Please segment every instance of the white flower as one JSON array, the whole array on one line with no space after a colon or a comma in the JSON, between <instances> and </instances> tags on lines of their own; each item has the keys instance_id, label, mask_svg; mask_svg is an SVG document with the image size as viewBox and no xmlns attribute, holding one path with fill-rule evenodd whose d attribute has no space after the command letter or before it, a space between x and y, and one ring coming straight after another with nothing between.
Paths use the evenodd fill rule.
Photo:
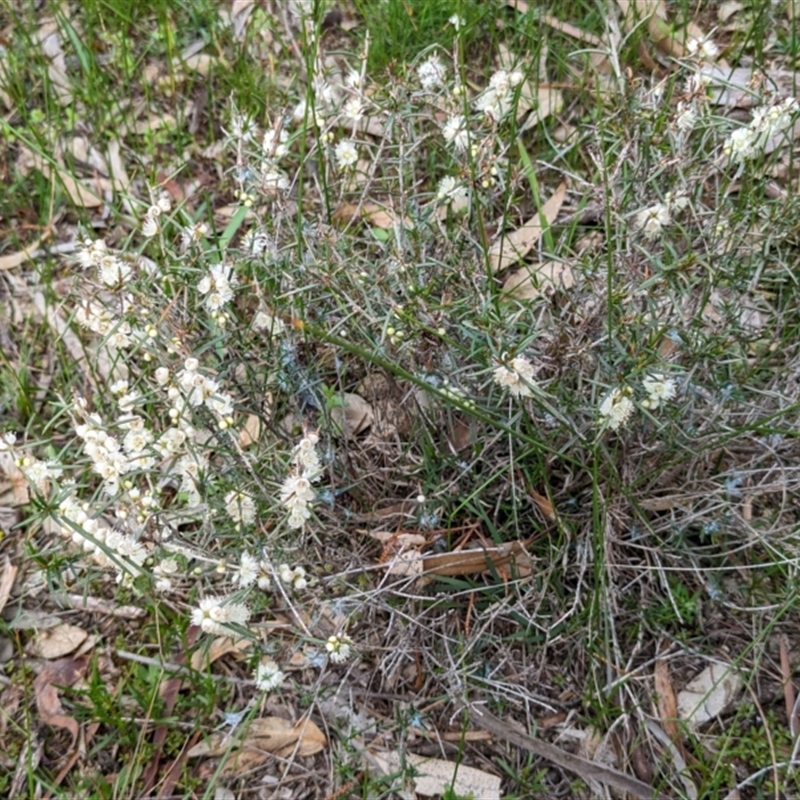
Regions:
<instances>
[{"instance_id":1,"label":"white flower","mask_svg":"<svg viewBox=\"0 0 800 800\"><path fill-rule=\"evenodd\" d=\"M457 14L453 14L453 15L449 17L448 22L453 26L456 31L459 31L466 24L465 19Z\"/></svg>"},{"instance_id":2,"label":"white flower","mask_svg":"<svg viewBox=\"0 0 800 800\"><path fill-rule=\"evenodd\" d=\"M269 692L277 688L284 681L286 676L272 659L266 659L256 667L254 678L258 689L265 692Z\"/></svg>"},{"instance_id":3,"label":"white flower","mask_svg":"<svg viewBox=\"0 0 800 800\"><path fill-rule=\"evenodd\" d=\"M37 488L40 492L44 493L51 477L57 477L59 473L60 469L40 460L28 457L24 457L18 460L18 466L25 476L28 481Z\"/></svg>"},{"instance_id":4,"label":"white flower","mask_svg":"<svg viewBox=\"0 0 800 800\"><path fill-rule=\"evenodd\" d=\"M160 592L166 592L171 590L172 586L171 578L178 572L179 566L176 560L172 558L168 558L160 561L153 569L153 573L156 578L155 589Z\"/></svg>"},{"instance_id":5,"label":"white flower","mask_svg":"<svg viewBox=\"0 0 800 800\"><path fill-rule=\"evenodd\" d=\"M446 79L446 68L437 55L433 55L421 64L418 68L417 73L423 90L427 91L431 91L443 85Z\"/></svg>"},{"instance_id":6,"label":"white flower","mask_svg":"<svg viewBox=\"0 0 800 800\"><path fill-rule=\"evenodd\" d=\"M734 163L741 162L755 156L758 152L757 143L757 135L751 127L742 127L732 132L727 138L723 144L723 153Z\"/></svg>"},{"instance_id":7,"label":"white flower","mask_svg":"<svg viewBox=\"0 0 800 800\"><path fill-rule=\"evenodd\" d=\"M707 38L702 39L692 38L688 42L687 47L689 54L701 61L713 61L719 53L719 49L713 41Z\"/></svg>"},{"instance_id":8,"label":"white flower","mask_svg":"<svg viewBox=\"0 0 800 800\"><path fill-rule=\"evenodd\" d=\"M286 330L286 324L279 318L274 316L263 310L259 310L253 318L253 327L255 330L264 331L271 337L276 337L282 335Z\"/></svg>"},{"instance_id":9,"label":"white flower","mask_svg":"<svg viewBox=\"0 0 800 800\"><path fill-rule=\"evenodd\" d=\"M315 432L308 432L295 448L292 459L294 464L299 467L303 476L313 483L322 473L322 466L316 451L316 446L319 441L319 435Z\"/></svg>"},{"instance_id":10,"label":"white flower","mask_svg":"<svg viewBox=\"0 0 800 800\"><path fill-rule=\"evenodd\" d=\"M352 656L352 641L349 636L343 634L338 635L333 635L326 641L326 649L332 662L337 664L346 662Z\"/></svg>"},{"instance_id":11,"label":"white flower","mask_svg":"<svg viewBox=\"0 0 800 800\"><path fill-rule=\"evenodd\" d=\"M158 234L160 230L160 226L157 217L153 217L149 215L145 217L145 218L142 224L142 234L146 237L150 238Z\"/></svg>"},{"instance_id":12,"label":"white flower","mask_svg":"<svg viewBox=\"0 0 800 800\"><path fill-rule=\"evenodd\" d=\"M255 521L255 516L256 508L253 499L241 492L231 491L225 495L226 512L233 521L249 525Z\"/></svg>"},{"instance_id":13,"label":"white flower","mask_svg":"<svg viewBox=\"0 0 800 800\"><path fill-rule=\"evenodd\" d=\"M469 204L469 194L467 188L451 176L445 176L439 183L437 191L437 202L449 204L453 210L457 212L465 209Z\"/></svg>"},{"instance_id":14,"label":"white flower","mask_svg":"<svg viewBox=\"0 0 800 800\"><path fill-rule=\"evenodd\" d=\"M347 117L355 121L360 120L363 115L363 106L361 100L356 97L352 97L343 105L343 114Z\"/></svg>"},{"instance_id":15,"label":"white flower","mask_svg":"<svg viewBox=\"0 0 800 800\"><path fill-rule=\"evenodd\" d=\"M499 385L507 388L513 397L528 397L532 396L531 384L535 384L533 365L526 356L516 356L507 363L499 366L494 370L494 381Z\"/></svg>"},{"instance_id":16,"label":"white flower","mask_svg":"<svg viewBox=\"0 0 800 800\"><path fill-rule=\"evenodd\" d=\"M660 202L638 212L636 219L637 228L638 226L647 238L653 238L660 234L662 228L671 222L669 208Z\"/></svg>"},{"instance_id":17,"label":"white flower","mask_svg":"<svg viewBox=\"0 0 800 800\"><path fill-rule=\"evenodd\" d=\"M231 630L225 626L233 625L243 625L248 621L250 614L249 609L245 605L231 601L228 597L206 597L201 599L198 608L192 609L191 623L201 628L203 632L218 635L231 635Z\"/></svg>"},{"instance_id":18,"label":"white flower","mask_svg":"<svg viewBox=\"0 0 800 800\"><path fill-rule=\"evenodd\" d=\"M130 264L119 259L111 254L106 254L100 260L98 267L98 271L100 279L103 283L109 286L115 286L126 281L131 275L133 270Z\"/></svg>"},{"instance_id":19,"label":"white flower","mask_svg":"<svg viewBox=\"0 0 800 800\"><path fill-rule=\"evenodd\" d=\"M342 140L334 147L334 153L339 168L345 170L354 167L358 161L358 151L354 143L348 140Z\"/></svg>"},{"instance_id":20,"label":"white flower","mask_svg":"<svg viewBox=\"0 0 800 800\"><path fill-rule=\"evenodd\" d=\"M465 123L465 119L463 115L456 115L449 118L445 123L442 129L442 134L446 142L453 145L454 149L459 152L466 150L469 142L469 135Z\"/></svg>"},{"instance_id":21,"label":"white flower","mask_svg":"<svg viewBox=\"0 0 800 800\"><path fill-rule=\"evenodd\" d=\"M244 588L254 583L258 579L260 572L260 563L249 553L245 551L241 554L240 563L234 577L234 581L239 587Z\"/></svg>"},{"instance_id":22,"label":"white flower","mask_svg":"<svg viewBox=\"0 0 800 800\"><path fill-rule=\"evenodd\" d=\"M616 387L606 397L601 404L599 410L601 418L601 424L605 425L612 430L616 430L625 423L627 422L634 410L634 405L629 396L630 390L626 387Z\"/></svg>"},{"instance_id":23,"label":"white flower","mask_svg":"<svg viewBox=\"0 0 800 800\"><path fill-rule=\"evenodd\" d=\"M647 376L643 380L643 388L649 397L641 404L646 408L654 410L665 404L674 398L677 392L675 379L659 373L655 373Z\"/></svg>"},{"instance_id":24,"label":"white flower","mask_svg":"<svg viewBox=\"0 0 800 800\"><path fill-rule=\"evenodd\" d=\"M154 376L159 386L165 386L169 382L170 376L170 370L166 367L160 367L155 370Z\"/></svg>"},{"instance_id":25,"label":"white flower","mask_svg":"<svg viewBox=\"0 0 800 800\"><path fill-rule=\"evenodd\" d=\"M677 108L677 113L675 125L679 132L690 133L695 126L698 119L698 115L697 111L693 105L684 101L679 101Z\"/></svg>"},{"instance_id":26,"label":"white flower","mask_svg":"<svg viewBox=\"0 0 800 800\"><path fill-rule=\"evenodd\" d=\"M312 515L307 505L315 499L315 493L308 478L301 474L294 474L287 477L280 489L281 502L290 512L288 523L291 528L302 528L305 522Z\"/></svg>"},{"instance_id":27,"label":"white flower","mask_svg":"<svg viewBox=\"0 0 800 800\"><path fill-rule=\"evenodd\" d=\"M209 312L219 311L222 307L232 299L234 295L233 288L238 282L230 267L218 264L212 266L209 271L198 284L197 289L199 293L206 296L204 304Z\"/></svg>"}]
</instances>

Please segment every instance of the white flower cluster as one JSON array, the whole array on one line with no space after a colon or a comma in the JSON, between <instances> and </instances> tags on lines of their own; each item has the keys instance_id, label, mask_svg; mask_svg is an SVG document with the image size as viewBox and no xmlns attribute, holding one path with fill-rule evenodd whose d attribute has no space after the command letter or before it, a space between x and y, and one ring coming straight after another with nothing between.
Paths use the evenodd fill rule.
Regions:
<instances>
[{"instance_id":1,"label":"white flower cluster","mask_svg":"<svg viewBox=\"0 0 800 800\"><path fill-rule=\"evenodd\" d=\"M165 593L171 591L173 587L172 580L179 570L179 565L176 559L172 558L161 559L153 568L153 575L155 578L155 588L157 592Z\"/></svg>"},{"instance_id":2,"label":"white flower cluster","mask_svg":"<svg viewBox=\"0 0 800 800\"><path fill-rule=\"evenodd\" d=\"M16 459L16 464L23 474L28 482L36 488L41 494L45 494L49 485L50 479L58 476L61 471L61 467L40 460L27 455L23 455Z\"/></svg>"},{"instance_id":3,"label":"white flower cluster","mask_svg":"<svg viewBox=\"0 0 800 800\"><path fill-rule=\"evenodd\" d=\"M249 496L241 492L235 491L231 491L226 494L225 499L226 512L231 519L237 523L237 529L241 524L250 525L255 521L256 509L254 500Z\"/></svg>"},{"instance_id":4,"label":"white flower cluster","mask_svg":"<svg viewBox=\"0 0 800 800\"><path fill-rule=\"evenodd\" d=\"M285 674L281 671L274 659L266 658L257 667L255 671L254 678L257 687L260 691L267 692L272 691L281 685L286 678Z\"/></svg>"},{"instance_id":5,"label":"white flower cluster","mask_svg":"<svg viewBox=\"0 0 800 800\"><path fill-rule=\"evenodd\" d=\"M191 623L200 627L203 632L216 635L230 635L234 633L229 626L246 624L250 616L250 611L246 605L236 602L230 597L216 597L210 596L200 600L198 607L193 609L191 615Z\"/></svg>"},{"instance_id":6,"label":"white flower cluster","mask_svg":"<svg viewBox=\"0 0 800 800\"><path fill-rule=\"evenodd\" d=\"M346 662L352 655L352 639L345 634L331 635L326 643L326 649L332 662L337 664Z\"/></svg>"},{"instance_id":7,"label":"white flower cluster","mask_svg":"<svg viewBox=\"0 0 800 800\"><path fill-rule=\"evenodd\" d=\"M308 579L306 570L301 566L292 568L286 563L280 565L278 572L278 576L283 583L292 586L296 591L301 591L308 587Z\"/></svg>"},{"instance_id":8,"label":"white flower cluster","mask_svg":"<svg viewBox=\"0 0 800 800\"><path fill-rule=\"evenodd\" d=\"M448 118L442 129L442 133L443 137L447 143L452 145L456 152L462 152L466 150L469 144L469 131L467 126L465 117L462 115L455 115Z\"/></svg>"},{"instance_id":9,"label":"white flower cluster","mask_svg":"<svg viewBox=\"0 0 800 800\"><path fill-rule=\"evenodd\" d=\"M114 315L109 309L94 301L87 301L77 307L74 317L80 326L104 337L107 343L119 349L126 349L134 343L136 333L128 321Z\"/></svg>"},{"instance_id":10,"label":"white flower cluster","mask_svg":"<svg viewBox=\"0 0 800 800\"><path fill-rule=\"evenodd\" d=\"M445 84L447 77L447 70L441 60L437 55L432 55L418 67L417 72L418 78L424 91L431 92L441 87Z\"/></svg>"},{"instance_id":11,"label":"white flower cluster","mask_svg":"<svg viewBox=\"0 0 800 800\"><path fill-rule=\"evenodd\" d=\"M58 510L58 516L63 534L75 544L90 554L99 566L116 570L118 582L129 581L142 573L141 567L148 556L148 551L136 538L128 533L109 527L91 512L91 507L87 504L83 504L71 495L60 502ZM114 557L108 555L110 550Z\"/></svg>"},{"instance_id":12,"label":"white flower cluster","mask_svg":"<svg viewBox=\"0 0 800 800\"><path fill-rule=\"evenodd\" d=\"M82 248L78 253L78 262L85 270L95 266L97 275L103 284L114 287L125 284L132 275L133 269L131 264L122 260L109 251L104 240L100 239L96 240L86 239Z\"/></svg>"},{"instance_id":13,"label":"white flower cluster","mask_svg":"<svg viewBox=\"0 0 800 800\"><path fill-rule=\"evenodd\" d=\"M355 167L358 162L358 150L355 144L349 140L343 140L338 142L334 149L334 153L339 169L343 170L347 170Z\"/></svg>"},{"instance_id":14,"label":"white flower cluster","mask_svg":"<svg viewBox=\"0 0 800 800\"><path fill-rule=\"evenodd\" d=\"M687 44L687 49L690 56L701 61L713 61L719 54L719 48L712 40L706 37L701 39L692 37Z\"/></svg>"},{"instance_id":15,"label":"white flower cluster","mask_svg":"<svg viewBox=\"0 0 800 800\"><path fill-rule=\"evenodd\" d=\"M255 583L261 591L268 591L271 586L271 566L269 562L266 558L258 560L246 550L241 554L239 565L235 572L234 581L240 588L245 588Z\"/></svg>"},{"instance_id":16,"label":"white flower cluster","mask_svg":"<svg viewBox=\"0 0 800 800\"><path fill-rule=\"evenodd\" d=\"M262 152L263 160L260 166L264 188L271 190L286 190L290 184L288 176L280 167L279 162L289 153L289 131L280 123L273 128L265 132L262 141Z\"/></svg>"},{"instance_id":17,"label":"white flower cluster","mask_svg":"<svg viewBox=\"0 0 800 800\"><path fill-rule=\"evenodd\" d=\"M756 157L765 151L768 144L790 127L800 108L795 97L788 97L782 101L755 108L750 125L734 130L723 144L723 152L733 163L740 163Z\"/></svg>"},{"instance_id":18,"label":"white flower cluster","mask_svg":"<svg viewBox=\"0 0 800 800\"><path fill-rule=\"evenodd\" d=\"M478 97L473 104L477 111L481 112L494 121L499 121L511 110L513 103L514 88L518 86L524 79L524 74L519 70L508 71L501 69L494 73L490 79L489 85Z\"/></svg>"},{"instance_id":19,"label":"white flower cluster","mask_svg":"<svg viewBox=\"0 0 800 800\"><path fill-rule=\"evenodd\" d=\"M464 185L451 176L445 176L439 183L436 198L437 202L449 205L454 212L461 212L467 209L469 205L469 191Z\"/></svg>"},{"instance_id":20,"label":"white flower cluster","mask_svg":"<svg viewBox=\"0 0 800 800\"><path fill-rule=\"evenodd\" d=\"M168 195L162 194L158 201L148 208L142 226L142 231L143 235L149 238L154 236L161 232L160 218L162 214L170 213L171 205Z\"/></svg>"},{"instance_id":21,"label":"white flower cluster","mask_svg":"<svg viewBox=\"0 0 800 800\"><path fill-rule=\"evenodd\" d=\"M526 356L522 355L513 358L497 367L493 374L495 383L503 387L507 388L512 397L529 397L533 395L532 387L536 384L533 365Z\"/></svg>"},{"instance_id":22,"label":"white flower cluster","mask_svg":"<svg viewBox=\"0 0 800 800\"><path fill-rule=\"evenodd\" d=\"M663 203L656 203L639 211L636 216L636 225L643 233L646 238L651 239L657 237L662 231L667 226L672 222L672 215L681 211L687 206L689 201L686 196L667 193Z\"/></svg>"},{"instance_id":23,"label":"white flower cluster","mask_svg":"<svg viewBox=\"0 0 800 800\"><path fill-rule=\"evenodd\" d=\"M280 489L280 501L290 512L288 523L290 527L298 529L303 528L305 522L312 515L308 505L313 502L317 495L311 485L321 476L322 469L316 449L319 439L318 435L313 432L307 432L304 437L295 448L292 457L293 468L292 472L286 479Z\"/></svg>"},{"instance_id":24,"label":"white flower cluster","mask_svg":"<svg viewBox=\"0 0 800 800\"><path fill-rule=\"evenodd\" d=\"M91 414L86 417L86 422L75 426L76 433L84 441L84 450L93 462L93 470L103 479L103 488L106 494L113 497L119 492L119 480L133 468L133 463L116 438L104 430L102 421L98 415Z\"/></svg>"},{"instance_id":25,"label":"white flower cluster","mask_svg":"<svg viewBox=\"0 0 800 800\"><path fill-rule=\"evenodd\" d=\"M635 409L632 399L633 389L628 386L621 386L613 389L602 401L599 410L601 426L613 430L617 430L629 420ZM675 397L677 393L676 380L660 373L654 373L645 377L641 383L647 396L641 403L642 407L651 410L655 410L663 406Z\"/></svg>"},{"instance_id":26,"label":"white flower cluster","mask_svg":"<svg viewBox=\"0 0 800 800\"><path fill-rule=\"evenodd\" d=\"M211 266L210 270L198 283L197 289L200 294L205 296L204 305L207 311L216 319L220 319L220 313L225 305L229 303L234 297L234 288L239 281L230 266L217 264Z\"/></svg>"},{"instance_id":27,"label":"white flower cluster","mask_svg":"<svg viewBox=\"0 0 800 800\"><path fill-rule=\"evenodd\" d=\"M168 397L172 403L169 414L173 421L189 422L188 407L197 407L204 405L220 420L220 426L223 430L233 424L233 399L221 390L218 381L201 373L198 359L190 357L184 360L184 368L176 375L176 385L168 387Z\"/></svg>"}]
</instances>

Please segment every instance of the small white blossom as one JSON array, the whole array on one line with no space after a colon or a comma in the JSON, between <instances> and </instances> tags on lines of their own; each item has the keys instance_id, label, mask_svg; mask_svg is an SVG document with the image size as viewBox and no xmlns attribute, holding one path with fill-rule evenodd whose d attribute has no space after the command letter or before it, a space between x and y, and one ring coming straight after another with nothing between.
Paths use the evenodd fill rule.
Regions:
<instances>
[{"instance_id":1,"label":"small white blossom","mask_svg":"<svg viewBox=\"0 0 800 800\"><path fill-rule=\"evenodd\" d=\"M713 41L707 38L702 39L692 38L688 41L687 48L690 55L702 61L713 61L719 53L719 49Z\"/></svg>"},{"instance_id":2,"label":"small white blossom","mask_svg":"<svg viewBox=\"0 0 800 800\"><path fill-rule=\"evenodd\" d=\"M244 588L256 582L259 577L260 571L260 565L256 558L246 551L241 554L239 566L235 573L234 580L240 588Z\"/></svg>"},{"instance_id":3,"label":"small white blossom","mask_svg":"<svg viewBox=\"0 0 800 800\"><path fill-rule=\"evenodd\" d=\"M236 603L225 597L206 597L200 600L198 607L192 610L191 623L201 628L203 632L218 635L229 635L233 632L227 626L234 625L244 625L250 617L249 609L244 604Z\"/></svg>"},{"instance_id":4,"label":"small white blossom","mask_svg":"<svg viewBox=\"0 0 800 800\"><path fill-rule=\"evenodd\" d=\"M655 373L647 376L643 380L643 388L649 397L641 404L646 408L654 410L665 404L674 398L677 392L676 383L674 379L659 373Z\"/></svg>"},{"instance_id":5,"label":"small white blossom","mask_svg":"<svg viewBox=\"0 0 800 800\"><path fill-rule=\"evenodd\" d=\"M530 397L533 393L530 386L535 383L533 366L526 356L516 356L506 364L502 364L495 369L493 374L495 383L508 389L512 397Z\"/></svg>"},{"instance_id":6,"label":"small white blossom","mask_svg":"<svg viewBox=\"0 0 800 800\"><path fill-rule=\"evenodd\" d=\"M442 129L442 134L446 142L452 145L456 151L460 152L466 150L469 142L469 136L464 116L462 115L456 115L449 118L445 123Z\"/></svg>"},{"instance_id":7,"label":"small white blossom","mask_svg":"<svg viewBox=\"0 0 800 800\"><path fill-rule=\"evenodd\" d=\"M437 55L433 55L425 61L418 67L417 72L418 77L423 90L428 91L432 91L440 87L445 83L447 74L445 67Z\"/></svg>"},{"instance_id":8,"label":"small white blossom","mask_svg":"<svg viewBox=\"0 0 800 800\"><path fill-rule=\"evenodd\" d=\"M346 170L352 168L358 163L358 152L357 148L353 142L348 140L342 140L334 147L334 153L339 169Z\"/></svg>"},{"instance_id":9,"label":"small white blossom","mask_svg":"<svg viewBox=\"0 0 800 800\"><path fill-rule=\"evenodd\" d=\"M218 264L212 266L209 271L199 282L197 288L199 293L206 296L204 303L207 310L212 313L218 311L226 304L232 300L234 295L233 288L238 282L230 267Z\"/></svg>"},{"instance_id":10,"label":"small white blossom","mask_svg":"<svg viewBox=\"0 0 800 800\"><path fill-rule=\"evenodd\" d=\"M647 238L653 238L659 235L664 227L669 224L671 220L669 209L665 204L659 203L654 204L654 205L639 211L636 217L636 224L642 231Z\"/></svg>"},{"instance_id":11,"label":"small white blossom","mask_svg":"<svg viewBox=\"0 0 800 800\"><path fill-rule=\"evenodd\" d=\"M172 577L178 572L179 566L177 561L171 557L160 561L153 569L153 574L156 579L155 587L157 591L162 592L170 591L172 587Z\"/></svg>"},{"instance_id":12,"label":"small white blossom","mask_svg":"<svg viewBox=\"0 0 800 800\"><path fill-rule=\"evenodd\" d=\"M160 231L160 225L157 217L152 217L148 215L145 218L142 224L141 230L143 235L148 238L151 238L157 235Z\"/></svg>"},{"instance_id":13,"label":"small white blossom","mask_svg":"<svg viewBox=\"0 0 800 800\"><path fill-rule=\"evenodd\" d=\"M457 212L465 209L469 204L469 194L467 188L451 176L445 176L439 183L437 191L437 202L449 204L453 210Z\"/></svg>"},{"instance_id":14,"label":"small white blossom","mask_svg":"<svg viewBox=\"0 0 800 800\"><path fill-rule=\"evenodd\" d=\"M453 15L449 17L448 21L454 28L457 31L461 30L466 24L465 19L457 14L453 14Z\"/></svg>"},{"instance_id":15,"label":"small white blossom","mask_svg":"<svg viewBox=\"0 0 800 800\"><path fill-rule=\"evenodd\" d=\"M258 310L253 319L253 329L260 331L265 331L269 336L274 337L282 335L286 329L285 323L279 318L263 310Z\"/></svg>"},{"instance_id":16,"label":"small white blossom","mask_svg":"<svg viewBox=\"0 0 800 800\"><path fill-rule=\"evenodd\" d=\"M694 129L698 119L698 114L694 105L681 100L677 107L677 115L675 121L675 125L678 131L688 134Z\"/></svg>"},{"instance_id":17,"label":"small white blossom","mask_svg":"<svg viewBox=\"0 0 800 800\"><path fill-rule=\"evenodd\" d=\"M277 688L285 680L286 676L272 659L266 659L256 667L254 678L258 689L265 692L270 692Z\"/></svg>"},{"instance_id":18,"label":"small white blossom","mask_svg":"<svg viewBox=\"0 0 800 800\"><path fill-rule=\"evenodd\" d=\"M601 423L605 425L612 430L617 430L627 422L634 410L634 405L629 396L630 390L626 387L615 387L606 397L601 404L599 410L601 418Z\"/></svg>"},{"instance_id":19,"label":"small white blossom","mask_svg":"<svg viewBox=\"0 0 800 800\"><path fill-rule=\"evenodd\" d=\"M358 97L353 97L346 101L342 110L344 115L350 119L356 121L360 120L363 115L363 106L361 101Z\"/></svg>"},{"instance_id":20,"label":"small white blossom","mask_svg":"<svg viewBox=\"0 0 800 800\"><path fill-rule=\"evenodd\" d=\"M255 521L256 511L255 503L251 497L241 492L231 491L225 495L226 514L235 522L250 525Z\"/></svg>"},{"instance_id":21,"label":"small white blossom","mask_svg":"<svg viewBox=\"0 0 800 800\"><path fill-rule=\"evenodd\" d=\"M753 157L758 153L757 142L757 134L749 127L743 127L737 129L730 134L723 144L723 152L732 162L737 163L741 162Z\"/></svg>"},{"instance_id":22,"label":"small white blossom","mask_svg":"<svg viewBox=\"0 0 800 800\"><path fill-rule=\"evenodd\" d=\"M326 641L326 649L332 662L337 664L346 662L352 656L352 641L349 636L342 634L337 635L333 635Z\"/></svg>"}]
</instances>

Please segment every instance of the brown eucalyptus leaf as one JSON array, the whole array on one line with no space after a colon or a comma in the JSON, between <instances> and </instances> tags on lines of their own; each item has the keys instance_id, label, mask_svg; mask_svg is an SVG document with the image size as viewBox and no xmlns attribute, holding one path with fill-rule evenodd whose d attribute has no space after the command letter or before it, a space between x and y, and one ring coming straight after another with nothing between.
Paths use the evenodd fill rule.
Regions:
<instances>
[{"instance_id":1,"label":"brown eucalyptus leaf","mask_svg":"<svg viewBox=\"0 0 800 800\"><path fill-rule=\"evenodd\" d=\"M503 235L493 243L489 250L490 265L493 272L499 272L509 267L524 258L534 245L541 237L546 227L551 225L555 221L566 197L566 183L562 182L554 194L542 205L540 212L536 214L515 231Z\"/></svg>"},{"instance_id":2,"label":"brown eucalyptus leaf","mask_svg":"<svg viewBox=\"0 0 800 800\"><path fill-rule=\"evenodd\" d=\"M342 431L346 437L350 438L364 431L370 427L374 418L373 406L359 395L352 393L345 393L340 397L341 405L334 406L330 412L331 419L341 433Z\"/></svg>"}]
</instances>

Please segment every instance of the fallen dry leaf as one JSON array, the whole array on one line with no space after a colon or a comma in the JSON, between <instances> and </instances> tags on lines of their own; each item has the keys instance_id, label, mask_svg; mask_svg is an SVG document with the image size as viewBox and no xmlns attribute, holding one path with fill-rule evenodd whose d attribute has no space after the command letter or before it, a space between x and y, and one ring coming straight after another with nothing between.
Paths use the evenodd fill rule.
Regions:
<instances>
[{"instance_id":1,"label":"fallen dry leaf","mask_svg":"<svg viewBox=\"0 0 800 800\"><path fill-rule=\"evenodd\" d=\"M38 249L47 236L45 235L33 242L29 247L17 252L0 257L0 271L13 269L24 263L32 257L31 254Z\"/></svg>"},{"instance_id":2,"label":"fallen dry leaf","mask_svg":"<svg viewBox=\"0 0 800 800\"><path fill-rule=\"evenodd\" d=\"M229 636L221 636L215 638L208 647L199 647L192 653L190 661L191 668L197 671L202 671L224 655L233 653L236 657L242 654L252 646L252 640L243 638L237 640Z\"/></svg>"},{"instance_id":3,"label":"fallen dry leaf","mask_svg":"<svg viewBox=\"0 0 800 800\"><path fill-rule=\"evenodd\" d=\"M34 689L37 708L41 721L48 725L64 728L69 731L72 737L72 747L76 743L79 731L79 724L73 717L63 714L63 709L56 686L72 686L85 675L88 661L84 656L76 659L64 659L47 664L34 681Z\"/></svg>"},{"instance_id":4,"label":"fallen dry leaf","mask_svg":"<svg viewBox=\"0 0 800 800\"><path fill-rule=\"evenodd\" d=\"M447 553L432 554L423 557L423 571L424 575L451 576L459 576L480 573L501 567L514 562L520 575L530 574L531 566L529 557L522 542L514 541L495 547L480 548Z\"/></svg>"},{"instance_id":5,"label":"fallen dry leaf","mask_svg":"<svg viewBox=\"0 0 800 800\"><path fill-rule=\"evenodd\" d=\"M415 770L411 779L415 791L422 796L444 795L448 790L459 796L479 798L483 800L500 800L501 778L478 769L460 764L436 758L429 758L411 753L400 754L393 752L372 753L368 763L374 768L376 764L385 775L396 774L410 764Z\"/></svg>"},{"instance_id":6,"label":"fallen dry leaf","mask_svg":"<svg viewBox=\"0 0 800 800\"><path fill-rule=\"evenodd\" d=\"M562 183L555 192L541 207L540 211L516 230L508 234L503 235L491 245L489 252L490 265L493 272L498 272L505 269L524 258L541 236L547 226L552 225L556 218L566 197L566 183Z\"/></svg>"},{"instance_id":7,"label":"fallen dry leaf","mask_svg":"<svg viewBox=\"0 0 800 800\"><path fill-rule=\"evenodd\" d=\"M253 720L241 742L232 741L230 733L214 733L188 751L188 758L207 757L220 757L228 752L229 756L221 770L221 774L227 777L240 774L246 770L252 769L264 763L273 755L283 758L290 757L294 752L299 756L310 756L320 752L327 746L327 739L318 726L311 720L300 720L294 724L280 717L271 716Z\"/></svg>"},{"instance_id":8,"label":"fallen dry leaf","mask_svg":"<svg viewBox=\"0 0 800 800\"><path fill-rule=\"evenodd\" d=\"M0 611L1 613L10 597L12 588L19 568L11 564L8 555L5 555L2 574L0 577Z\"/></svg>"},{"instance_id":9,"label":"fallen dry leaf","mask_svg":"<svg viewBox=\"0 0 800 800\"><path fill-rule=\"evenodd\" d=\"M575 285L575 275L571 267L563 262L550 261L545 263L526 266L508 277L503 284L504 299L530 300L557 289L568 289Z\"/></svg>"},{"instance_id":10,"label":"fallen dry leaf","mask_svg":"<svg viewBox=\"0 0 800 800\"><path fill-rule=\"evenodd\" d=\"M372 425L374 414L371 404L358 394L350 393L345 393L340 396L341 404L333 407L330 412L331 420L340 432L343 432L347 439L364 431Z\"/></svg>"},{"instance_id":11,"label":"fallen dry leaf","mask_svg":"<svg viewBox=\"0 0 800 800\"><path fill-rule=\"evenodd\" d=\"M406 230L413 230L413 223L407 216L400 221L387 207L368 201L360 204L342 203L333 212L333 220L337 222L350 222L359 218L378 228L388 230L394 229L395 225L400 222Z\"/></svg>"},{"instance_id":12,"label":"fallen dry leaf","mask_svg":"<svg viewBox=\"0 0 800 800\"><path fill-rule=\"evenodd\" d=\"M40 658L49 659L61 658L76 650L88 637L88 633L80 627L67 624L61 624L54 628L39 631L29 644L27 649L33 655Z\"/></svg>"},{"instance_id":13,"label":"fallen dry leaf","mask_svg":"<svg viewBox=\"0 0 800 800\"><path fill-rule=\"evenodd\" d=\"M665 658L657 658L655 663L654 674L655 689L657 697L657 706L660 720L663 728L673 741L677 741L679 737L678 724L677 725L678 715L675 695L670 676L669 663Z\"/></svg>"},{"instance_id":14,"label":"fallen dry leaf","mask_svg":"<svg viewBox=\"0 0 800 800\"><path fill-rule=\"evenodd\" d=\"M691 729L695 729L723 713L736 697L742 687L742 680L730 664L712 663L702 671L677 695L677 710L679 715Z\"/></svg>"},{"instance_id":15,"label":"fallen dry leaf","mask_svg":"<svg viewBox=\"0 0 800 800\"><path fill-rule=\"evenodd\" d=\"M259 416L254 414L249 414L245 420L244 424L240 430L238 438L239 444L243 449L257 443L260 439L261 427L261 420Z\"/></svg>"},{"instance_id":16,"label":"fallen dry leaf","mask_svg":"<svg viewBox=\"0 0 800 800\"><path fill-rule=\"evenodd\" d=\"M569 23L564 22L549 14L542 14L537 16L538 22L554 29L566 35L591 45L598 48L605 47L603 40L593 34L584 31Z\"/></svg>"},{"instance_id":17,"label":"fallen dry leaf","mask_svg":"<svg viewBox=\"0 0 800 800\"><path fill-rule=\"evenodd\" d=\"M27 174L31 169L35 169L42 173L45 178L53 178L63 189L73 204L85 208L95 208L103 205L104 201L86 186L74 178L67 172L56 164L23 146L19 145L20 158L18 164L18 168L23 175Z\"/></svg>"},{"instance_id":18,"label":"fallen dry leaf","mask_svg":"<svg viewBox=\"0 0 800 800\"><path fill-rule=\"evenodd\" d=\"M556 514L552 503L548 497L540 494L532 488L528 490L531 497L544 517L552 521L556 519Z\"/></svg>"}]
</instances>

